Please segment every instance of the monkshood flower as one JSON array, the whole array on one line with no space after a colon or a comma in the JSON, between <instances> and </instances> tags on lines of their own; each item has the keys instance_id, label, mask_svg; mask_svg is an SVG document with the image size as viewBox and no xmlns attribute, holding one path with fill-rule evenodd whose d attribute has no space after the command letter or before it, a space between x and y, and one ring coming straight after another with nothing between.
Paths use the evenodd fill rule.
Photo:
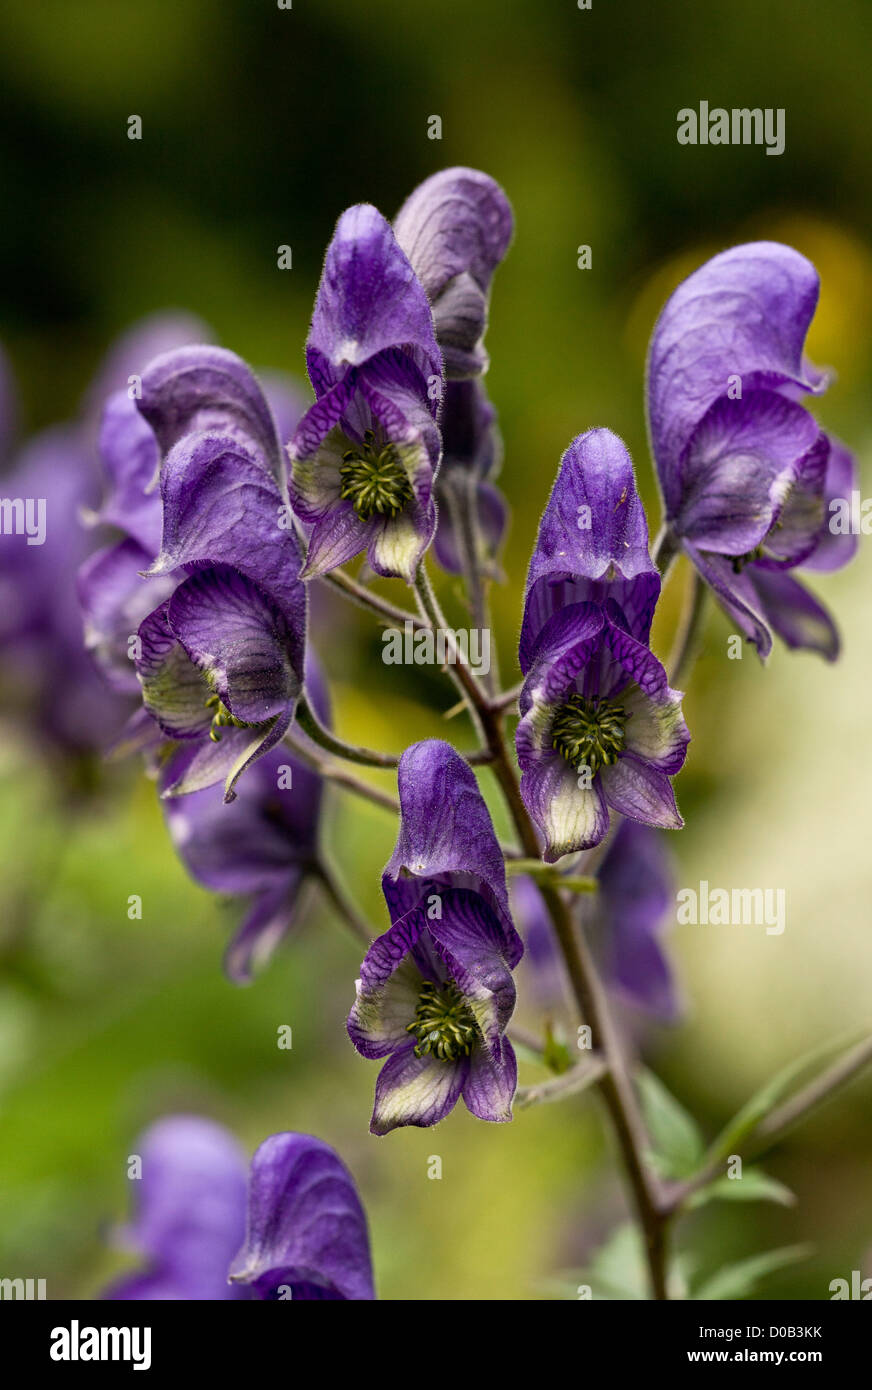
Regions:
<instances>
[{"instance_id":1,"label":"monkshood flower","mask_svg":"<svg viewBox=\"0 0 872 1390\"><path fill-rule=\"evenodd\" d=\"M672 875L661 835L652 828L629 821L622 821L597 871L598 891L591 903L592 942L606 987L625 1000L660 1021L674 1021L679 1011L674 975L660 939L675 900ZM520 875L512 884L512 901L526 946L526 961L532 966L536 991L545 1006L559 1000L565 987L563 969L553 930L539 890L530 878Z\"/></svg>"},{"instance_id":2,"label":"monkshood flower","mask_svg":"<svg viewBox=\"0 0 872 1390\"><path fill-rule=\"evenodd\" d=\"M281 452L269 405L249 368L230 351L201 346L166 355L151 363L143 376L139 409L151 426L160 447L169 449L160 468L162 531L160 553L145 573L172 585L172 591L139 625L136 667L145 706L165 737L196 744L179 780L166 789L177 793L200 790L224 779L228 802L243 770L281 741L294 715L302 687L306 617L305 587L298 578L301 556L286 504Z\"/></svg>"},{"instance_id":3,"label":"monkshood flower","mask_svg":"<svg viewBox=\"0 0 872 1390\"><path fill-rule=\"evenodd\" d=\"M251 1297L269 1300L326 1300L367 1301L375 1298L367 1224L353 1178L335 1152L325 1143L309 1135L287 1132L270 1136L257 1150L251 1162L245 1243L231 1266L230 1280L249 1289Z\"/></svg>"},{"instance_id":4,"label":"monkshood flower","mask_svg":"<svg viewBox=\"0 0 872 1390\"><path fill-rule=\"evenodd\" d=\"M412 745L402 756L398 770L401 820L397 845L381 879L392 925L372 946L363 961L355 1002L348 1020L349 1035L358 1052L370 1059L387 1059L377 1080L371 1132L382 1135L402 1125L430 1126L445 1118L461 1096L474 1116L491 1121L509 1121L516 1082L515 1052L504 1035L515 1004L512 972L524 950L509 913L503 857L472 770L448 744L435 739Z\"/></svg>"},{"instance_id":5,"label":"monkshood flower","mask_svg":"<svg viewBox=\"0 0 872 1390\"><path fill-rule=\"evenodd\" d=\"M444 455L436 483L439 518L434 551L441 566L452 574L464 572L464 530L472 519L471 534L480 540L485 563L495 557L505 531L508 509L503 497L491 481L499 466L495 411L479 378L489 365L483 344L491 279L508 248L513 230L513 213L504 192L492 178L473 169L451 168L430 177L413 192L396 217L393 229L431 301L438 344L442 351L447 379L440 416Z\"/></svg>"},{"instance_id":6,"label":"monkshood flower","mask_svg":"<svg viewBox=\"0 0 872 1390\"><path fill-rule=\"evenodd\" d=\"M646 519L636 492L631 460L621 441L607 430L595 430L577 438L565 454L543 518L528 575L519 656L525 674L516 739L524 803L546 840L544 857L548 862L600 842L609 827L609 808L643 823L674 828L682 825L669 778L683 766L689 735L681 713L680 694L670 689L664 669L648 648L648 636L661 582L648 556Z\"/></svg>"},{"instance_id":7,"label":"monkshood flower","mask_svg":"<svg viewBox=\"0 0 872 1390\"><path fill-rule=\"evenodd\" d=\"M304 886L317 867L318 835L323 788L322 779L285 749L274 749L258 760L240 783L235 801L226 806L220 787L164 798L162 804L172 842L190 874L210 891L250 899L250 905L224 956L225 972L235 984L249 983L256 968L262 967L295 924ZM306 665L306 693L322 725L330 726L330 711L326 685L310 652ZM186 766L196 754L196 744L180 742L162 767L158 783L162 791L183 780Z\"/></svg>"},{"instance_id":8,"label":"monkshood flower","mask_svg":"<svg viewBox=\"0 0 872 1390\"><path fill-rule=\"evenodd\" d=\"M565 452L540 525L527 576L519 651L520 666L525 675L529 672L545 627L562 609L580 602L603 602L608 596L621 607L632 635L646 644L660 590L660 576L649 555L646 516L637 492L632 461L624 443L609 429L597 428L576 437Z\"/></svg>"},{"instance_id":9,"label":"monkshood flower","mask_svg":"<svg viewBox=\"0 0 872 1390\"><path fill-rule=\"evenodd\" d=\"M824 434L798 398L825 390L827 377L810 366L803 356L805 337L817 303L820 281L812 264L795 250L777 243L761 242L739 246L714 257L682 283L664 307L653 332L648 358L648 409L651 440L670 530L738 627L764 659L771 650L773 630L792 648L808 647L833 660L840 649L838 635L829 614L789 571L801 567L830 571L846 563L854 553L856 537L831 535L829 501L852 494L854 462L847 450Z\"/></svg>"},{"instance_id":10,"label":"monkshood flower","mask_svg":"<svg viewBox=\"0 0 872 1390\"><path fill-rule=\"evenodd\" d=\"M402 206L394 221L395 233L431 303L437 336L449 380L478 376L486 370L488 361L482 342L487 322L488 300L491 279L508 248L513 232L512 209L502 189L490 176L473 169L456 167L442 170L419 185Z\"/></svg>"},{"instance_id":11,"label":"monkshood flower","mask_svg":"<svg viewBox=\"0 0 872 1390\"><path fill-rule=\"evenodd\" d=\"M284 1132L269 1137L255 1152L248 1172L243 1152L234 1137L220 1124L195 1115L176 1115L155 1122L137 1143L141 1166L135 1222L120 1235L149 1262L145 1271L121 1278L103 1296L113 1300L220 1301L242 1299L374 1299L366 1219L351 1175L331 1148L311 1135Z\"/></svg>"},{"instance_id":12,"label":"monkshood flower","mask_svg":"<svg viewBox=\"0 0 872 1390\"><path fill-rule=\"evenodd\" d=\"M327 251L306 350L308 371L317 399L301 420L288 449L292 467L289 489L294 512L310 530L304 578L326 573L364 550L375 573L413 581L421 557L432 539L437 519L432 487L441 449L436 416L442 392L442 361L426 294L384 217L370 204L349 208L340 218Z\"/></svg>"}]
</instances>

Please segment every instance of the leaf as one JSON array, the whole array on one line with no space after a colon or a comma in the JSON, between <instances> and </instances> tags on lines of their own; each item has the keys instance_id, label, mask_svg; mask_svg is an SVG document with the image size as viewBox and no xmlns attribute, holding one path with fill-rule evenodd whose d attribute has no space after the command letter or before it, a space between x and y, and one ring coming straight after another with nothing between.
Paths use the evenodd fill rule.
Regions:
<instances>
[{"instance_id":1,"label":"leaf","mask_svg":"<svg viewBox=\"0 0 872 1390\"><path fill-rule=\"evenodd\" d=\"M560 1075L568 1071L573 1064L573 1058L566 1043L561 1039L555 1036L551 1024L547 1022L545 1028L545 1041L543 1049L542 1060L547 1068L554 1073Z\"/></svg>"},{"instance_id":2,"label":"leaf","mask_svg":"<svg viewBox=\"0 0 872 1390\"><path fill-rule=\"evenodd\" d=\"M706 1301L740 1299L749 1292L767 1275L807 1257L812 1251L811 1245L795 1245L761 1253L724 1267L702 1284L692 1296L695 1301Z\"/></svg>"},{"instance_id":3,"label":"leaf","mask_svg":"<svg viewBox=\"0 0 872 1390\"><path fill-rule=\"evenodd\" d=\"M652 1072L643 1069L636 1078L644 1117L652 1143L652 1152L648 1157L661 1176L678 1179L689 1177L699 1167L705 1152L703 1137L695 1121L692 1117Z\"/></svg>"},{"instance_id":4,"label":"leaf","mask_svg":"<svg viewBox=\"0 0 872 1390\"><path fill-rule=\"evenodd\" d=\"M732 1178L727 1175L722 1175L692 1195L686 1202L686 1210L692 1210L714 1200L739 1201L771 1201L786 1206L794 1206L797 1198L786 1186L758 1169L753 1168L744 1172L741 1178Z\"/></svg>"},{"instance_id":5,"label":"leaf","mask_svg":"<svg viewBox=\"0 0 872 1390\"><path fill-rule=\"evenodd\" d=\"M713 1162L734 1152L741 1143L794 1087L796 1082L808 1071L834 1054L847 1049L861 1041L866 1034L864 1030L846 1037L831 1040L790 1063L761 1087L737 1113L712 1144L707 1161Z\"/></svg>"}]
</instances>

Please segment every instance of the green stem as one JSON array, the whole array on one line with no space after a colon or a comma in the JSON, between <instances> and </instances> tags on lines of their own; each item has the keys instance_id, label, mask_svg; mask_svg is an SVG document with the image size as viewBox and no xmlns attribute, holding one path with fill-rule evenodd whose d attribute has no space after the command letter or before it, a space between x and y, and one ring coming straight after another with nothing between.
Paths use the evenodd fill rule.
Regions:
<instances>
[{"instance_id":1,"label":"green stem","mask_svg":"<svg viewBox=\"0 0 872 1390\"><path fill-rule=\"evenodd\" d=\"M383 808L395 816L400 814L399 801L388 793L357 778L344 768L320 756L310 744L304 745L290 733L285 735L283 742L300 761L324 778L368 801Z\"/></svg>"},{"instance_id":2,"label":"green stem","mask_svg":"<svg viewBox=\"0 0 872 1390\"><path fill-rule=\"evenodd\" d=\"M296 714L297 723L308 737L333 755L355 763L379 768L394 769L399 765L399 756L383 753L360 746L346 743L338 738L322 725L304 696L298 702Z\"/></svg>"},{"instance_id":3,"label":"green stem","mask_svg":"<svg viewBox=\"0 0 872 1390\"><path fill-rule=\"evenodd\" d=\"M566 889L580 893L594 893L599 889L598 880L594 877L562 874L556 866L543 863L542 859L516 858L505 864L507 873L515 875L523 874L532 878L538 883L544 883L556 888Z\"/></svg>"},{"instance_id":4,"label":"green stem","mask_svg":"<svg viewBox=\"0 0 872 1390\"><path fill-rule=\"evenodd\" d=\"M606 1063L598 1057L592 1057L557 1077L535 1085L518 1089L515 1098L515 1105L522 1109L540 1103L563 1099L568 1096L577 1093L602 1080L606 1070Z\"/></svg>"},{"instance_id":5,"label":"green stem","mask_svg":"<svg viewBox=\"0 0 872 1390\"><path fill-rule=\"evenodd\" d=\"M670 683L680 687L692 669L699 651L708 609L708 588L694 567L681 626L676 638L669 661Z\"/></svg>"},{"instance_id":6,"label":"green stem","mask_svg":"<svg viewBox=\"0 0 872 1390\"><path fill-rule=\"evenodd\" d=\"M313 869L313 875L320 884L338 915L349 928L357 939L368 949L376 935L357 911L332 869L325 860L318 858Z\"/></svg>"}]
</instances>

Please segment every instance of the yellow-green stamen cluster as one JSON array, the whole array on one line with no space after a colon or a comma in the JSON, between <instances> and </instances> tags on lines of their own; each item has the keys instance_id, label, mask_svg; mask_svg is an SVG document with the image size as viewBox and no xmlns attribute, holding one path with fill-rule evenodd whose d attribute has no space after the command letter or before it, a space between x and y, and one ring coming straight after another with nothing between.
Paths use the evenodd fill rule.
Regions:
<instances>
[{"instance_id":1,"label":"yellow-green stamen cluster","mask_svg":"<svg viewBox=\"0 0 872 1390\"><path fill-rule=\"evenodd\" d=\"M762 558L764 551L764 545L760 544L753 550L743 555L732 558L732 569L735 574L740 574L746 565Z\"/></svg>"},{"instance_id":2,"label":"yellow-green stamen cluster","mask_svg":"<svg viewBox=\"0 0 872 1390\"><path fill-rule=\"evenodd\" d=\"M421 990L414 1020L405 1029L419 1039L414 1051L417 1058L429 1053L441 1060L450 1061L470 1054L477 1037L476 1026L467 1002L454 982L450 981L441 987L431 982L425 982Z\"/></svg>"},{"instance_id":3,"label":"yellow-green stamen cluster","mask_svg":"<svg viewBox=\"0 0 872 1390\"><path fill-rule=\"evenodd\" d=\"M252 727L250 723L239 719L231 713L221 701L219 695L215 694L206 699L206 708L214 710L209 736L213 742L220 742L221 736L220 730L225 727L244 728Z\"/></svg>"},{"instance_id":4,"label":"yellow-green stamen cluster","mask_svg":"<svg viewBox=\"0 0 872 1390\"><path fill-rule=\"evenodd\" d=\"M603 766L614 764L625 747L625 727L627 716L623 707L613 701L589 699L577 693L571 696L556 712L551 729L552 747L574 767L586 766L594 775Z\"/></svg>"},{"instance_id":5,"label":"yellow-green stamen cluster","mask_svg":"<svg viewBox=\"0 0 872 1390\"><path fill-rule=\"evenodd\" d=\"M340 497L351 502L360 519L368 520L375 514L394 517L402 511L413 495L409 480L398 458L396 448L391 444L378 447L373 430L364 431L363 444L345 452L340 470L341 489Z\"/></svg>"}]
</instances>

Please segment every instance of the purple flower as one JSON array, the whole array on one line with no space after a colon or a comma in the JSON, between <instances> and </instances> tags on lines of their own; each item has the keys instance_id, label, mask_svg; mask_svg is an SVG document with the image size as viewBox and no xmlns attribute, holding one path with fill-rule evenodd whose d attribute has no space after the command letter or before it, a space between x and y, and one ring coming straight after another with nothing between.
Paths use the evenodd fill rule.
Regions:
<instances>
[{"instance_id":1,"label":"purple flower","mask_svg":"<svg viewBox=\"0 0 872 1390\"><path fill-rule=\"evenodd\" d=\"M245 1157L235 1138L219 1124L197 1116L179 1115L156 1121L138 1143L141 1170L136 1219L121 1236L149 1262L146 1271L121 1278L104 1296L111 1300L358 1299L374 1299L366 1219L351 1176L332 1149L319 1140L301 1133L272 1134L255 1152L247 1178Z\"/></svg>"},{"instance_id":2,"label":"purple flower","mask_svg":"<svg viewBox=\"0 0 872 1390\"><path fill-rule=\"evenodd\" d=\"M232 1135L217 1123L198 1116L180 1115L166 1117L152 1125L137 1143L136 1152L141 1160L141 1176L136 1185L136 1215L131 1226L120 1233L123 1243L133 1248L149 1263L145 1271L124 1277L104 1295L112 1300L222 1300L244 1297L245 1293L228 1284L228 1267L243 1241L245 1226L246 1166L244 1153Z\"/></svg>"},{"instance_id":3,"label":"purple flower","mask_svg":"<svg viewBox=\"0 0 872 1390\"><path fill-rule=\"evenodd\" d=\"M636 489L632 460L623 442L609 430L600 428L576 437L564 454L557 477L544 512L527 576L519 653L520 667L526 676L532 666L544 629L555 614L572 604L613 599L621 607L632 635L646 643L660 590L660 577L649 556L647 520Z\"/></svg>"},{"instance_id":4,"label":"purple flower","mask_svg":"<svg viewBox=\"0 0 872 1390\"><path fill-rule=\"evenodd\" d=\"M500 186L488 176L472 169L450 168L430 177L412 193L395 220L394 230L431 302L438 345L442 350L447 378L440 416L444 455L435 485L439 510L435 549L439 564L450 573L464 572L464 530L468 516L473 520L472 534L480 538L486 562L494 559L507 526L508 507L492 480L500 465L494 410L480 379L489 364L483 345L491 278L512 240L513 220L511 208Z\"/></svg>"},{"instance_id":5,"label":"purple flower","mask_svg":"<svg viewBox=\"0 0 872 1390\"><path fill-rule=\"evenodd\" d=\"M437 338L443 353L446 375L450 380L481 375L489 364L481 342L486 328L490 282L494 272L507 251L513 231L512 210L501 187L488 175L473 169L456 167L442 170L419 185L402 206L393 223L396 237L431 302Z\"/></svg>"},{"instance_id":6,"label":"purple flower","mask_svg":"<svg viewBox=\"0 0 872 1390\"><path fill-rule=\"evenodd\" d=\"M371 1300L375 1298L366 1219L353 1179L334 1151L323 1142L306 1134L282 1133L270 1136L255 1152L251 1165L245 1242L229 1271L232 1282L247 1285L253 1297L270 1300Z\"/></svg>"},{"instance_id":7,"label":"purple flower","mask_svg":"<svg viewBox=\"0 0 872 1390\"><path fill-rule=\"evenodd\" d=\"M233 800L235 781L247 766L279 743L292 720L302 685L306 614L305 588L297 576L301 557L286 505L280 447L269 405L248 367L233 354L218 348L192 348L160 357L144 372L139 410L149 421L159 444L170 447L160 469L162 532L160 552L146 573L160 580L152 610L138 627L139 648L136 667L145 706L165 737L195 744L180 781L171 785L177 791L198 791L225 778L225 800ZM86 598L90 615L99 608L99 585L115 585L119 596L138 556L130 548L85 577L92 582ZM115 596L104 605L111 611Z\"/></svg>"},{"instance_id":8,"label":"purple flower","mask_svg":"<svg viewBox=\"0 0 872 1390\"><path fill-rule=\"evenodd\" d=\"M669 687L665 671L648 648L648 634L661 583L648 555L646 519L636 492L631 460L621 441L607 430L594 430L574 441L564 456L555 486L543 517L528 575L519 657L525 674L516 739L524 803L546 840L545 859L552 863L562 855L600 843L609 826L609 808L644 823L673 828L681 825L669 778L682 767L689 736L681 713L680 695Z\"/></svg>"},{"instance_id":9,"label":"purple flower","mask_svg":"<svg viewBox=\"0 0 872 1390\"><path fill-rule=\"evenodd\" d=\"M398 770L401 817L399 839L381 882L393 925L371 947L363 962L347 1030L358 1052L370 1059L387 1058L377 1081L371 1132L382 1135L401 1125L433 1126L446 1116L462 1095L468 1109L482 1120L509 1121L516 1082L516 1064L512 1047L504 1035L514 1007L515 989L511 972L524 950L509 913L503 858L472 770L448 744L431 739L414 745L405 751Z\"/></svg>"},{"instance_id":10,"label":"purple flower","mask_svg":"<svg viewBox=\"0 0 872 1390\"><path fill-rule=\"evenodd\" d=\"M662 837L651 828L628 821L622 821L597 871L598 893L590 902L588 929L593 928L592 942L603 977L609 989L658 1020L671 1021L677 1017L678 1005L672 971L660 938L674 900L672 877ZM531 878L519 875L512 883L512 900L526 945L526 959L533 968L534 988L546 1007L561 999L564 987L564 972L549 916L539 891Z\"/></svg>"},{"instance_id":11,"label":"purple flower","mask_svg":"<svg viewBox=\"0 0 872 1390\"><path fill-rule=\"evenodd\" d=\"M317 402L305 413L288 448L293 470L289 485L294 512L311 529L304 578L323 574L366 549L369 564L379 574L413 581L417 566L435 531L434 476L439 462L440 440L435 418L442 389L442 362L425 293L387 222L373 206L360 204L342 214L327 252L307 345L307 366Z\"/></svg>"},{"instance_id":12,"label":"purple flower","mask_svg":"<svg viewBox=\"0 0 872 1390\"><path fill-rule=\"evenodd\" d=\"M834 660L839 650L839 638L829 614L789 572L801 566L833 570L852 558L855 538L830 534L828 503L835 497L849 497L854 481L854 461L844 447L831 441L797 399L826 389L826 375L814 370L803 357L804 340L818 300L819 278L811 262L789 247L762 241L737 247L714 257L679 286L662 311L651 340L648 365L648 405L650 432L670 529L734 622L765 658L771 649L773 629L791 647L809 647Z\"/></svg>"},{"instance_id":13,"label":"purple flower","mask_svg":"<svg viewBox=\"0 0 872 1390\"><path fill-rule=\"evenodd\" d=\"M285 750L274 749L256 762L240 785L236 800L228 807L218 787L163 798L164 813L174 846L194 879L213 892L250 898L250 907L225 954L225 969L230 979L239 984L250 982L255 967L263 965L294 925L304 884L316 865L323 780ZM325 683L310 653L307 660L306 681L308 698L322 723L329 726L329 707ZM196 745L181 742L163 767L160 780L161 790L183 781L187 765L196 754Z\"/></svg>"}]
</instances>

